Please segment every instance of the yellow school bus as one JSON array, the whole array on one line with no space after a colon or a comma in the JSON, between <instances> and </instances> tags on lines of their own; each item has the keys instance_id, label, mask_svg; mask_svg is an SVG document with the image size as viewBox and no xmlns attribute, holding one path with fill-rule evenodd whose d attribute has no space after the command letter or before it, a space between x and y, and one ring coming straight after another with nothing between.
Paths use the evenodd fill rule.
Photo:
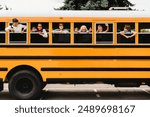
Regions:
<instances>
[{"instance_id":1,"label":"yellow school bus","mask_svg":"<svg viewBox=\"0 0 150 117\"><path fill-rule=\"evenodd\" d=\"M18 99L34 99L38 97L47 83L64 83L68 82L73 83L93 83L100 81L118 86L138 87L142 84L150 85L150 16L147 12L127 11L111 11L107 12L103 11L66 11L68 12L59 11L45 16L25 16L9 15L0 17L0 89L3 90L3 84L8 83L10 95ZM18 19L20 25L26 26L26 29L21 32L12 32L17 30L12 21L13 18ZM11 30L6 30L6 28L10 28Z\"/></svg>"}]
</instances>

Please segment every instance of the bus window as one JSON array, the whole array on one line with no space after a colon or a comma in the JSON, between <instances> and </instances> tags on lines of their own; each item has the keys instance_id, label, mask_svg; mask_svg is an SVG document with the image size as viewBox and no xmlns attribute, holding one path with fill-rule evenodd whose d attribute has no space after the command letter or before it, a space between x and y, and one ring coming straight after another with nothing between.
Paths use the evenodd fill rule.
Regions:
<instances>
[{"instance_id":1,"label":"bus window","mask_svg":"<svg viewBox=\"0 0 150 117\"><path fill-rule=\"evenodd\" d=\"M9 23L9 26L4 30L9 31L9 43L12 44L26 44L27 42L27 23L19 23L19 20L17 25L16 23L14 26L14 23Z\"/></svg>"},{"instance_id":2,"label":"bus window","mask_svg":"<svg viewBox=\"0 0 150 117\"><path fill-rule=\"evenodd\" d=\"M5 42L5 23L4 22L0 22L0 44L4 44Z\"/></svg>"},{"instance_id":3,"label":"bus window","mask_svg":"<svg viewBox=\"0 0 150 117\"><path fill-rule=\"evenodd\" d=\"M146 44L150 44L150 23L139 23L139 43Z\"/></svg>"},{"instance_id":4,"label":"bus window","mask_svg":"<svg viewBox=\"0 0 150 117\"><path fill-rule=\"evenodd\" d=\"M49 43L49 35L48 37L49 29L49 23L41 23L33 22L35 23L31 23L31 30L30 28L31 32L30 31L31 43L33 44L44 44Z\"/></svg>"},{"instance_id":5,"label":"bus window","mask_svg":"<svg viewBox=\"0 0 150 117\"><path fill-rule=\"evenodd\" d=\"M83 43L87 44L91 44L92 42L92 23L75 23L74 26L75 30L74 28L74 43L83 44Z\"/></svg>"},{"instance_id":6,"label":"bus window","mask_svg":"<svg viewBox=\"0 0 150 117\"><path fill-rule=\"evenodd\" d=\"M97 23L96 26L96 44L113 44L113 24L111 23Z\"/></svg>"},{"instance_id":7,"label":"bus window","mask_svg":"<svg viewBox=\"0 0 150 117\"><path fill-rule=\"evenodd\" d=\"M135 42L135 34L136 36L135 27L135 23L118 23L117 26L117 43L124 44L134 44Z\"/></svg>"},{"instance_id":8,"label":"bus window","mask_svg":"<svg viewBox=\"0 0 150 117\"><path fill-rule=\"evenodd\" d=\"M65 44L70 43L70 23L53 23L52 39L52 43L57 43L61 44L61 43L63 44L67 43Z\"/></svg>"}]
</instances>

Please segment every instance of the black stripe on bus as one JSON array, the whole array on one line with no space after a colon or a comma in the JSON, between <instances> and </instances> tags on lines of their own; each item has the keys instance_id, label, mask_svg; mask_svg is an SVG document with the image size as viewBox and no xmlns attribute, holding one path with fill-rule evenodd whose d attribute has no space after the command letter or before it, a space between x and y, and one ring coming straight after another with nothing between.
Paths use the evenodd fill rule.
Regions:
<instances>
[{"instance_id":1,"label":"black stripe on bus","mask_svg":"<svg viewBox=\"0 0 150 117\"><path fill-rule=\"evenodd\" d=\"M8 71L8 68L0 68L0 71Z\"/></svg>"},{"instance_id":2,"label":"black stripe on bus","mask_svg":"<svg viewBox=\"0 0 150 117\"><path fill-rule=\"evenodd\" d=\"M41 68L41 71L150 71L150 68Z\"/></svg>"},{"instance_id":3,"label":"black stripe on bus","mask_svg":"<svg viewBox=\"0 0 150 117\"><path fill-rule=\"evenodd\" d=\"M83 59L87 60L94 59L135 59L133 60L139 59L137 60L141 59L139 60L144 59L145 60L146 59L150 59L150 56L0 56L0 59L65 59L63 60L68 59Z\"/></svg>"},{"instance_id":4,"label":"black stripe on bus","mask_svg":"<svg viewBox=\"0 0 150 117\"><path fill-rule=\"evenodd\" d=\"M0 45L0 48L150 48L150 45Z\"/></svg>"},{"instance_id":5,"label":"black stripe on bus","mask_svg":"<svg viewBox=\"0 0 150 117\"><path fill-rule=\"evenodd\" d=\"M64 83L68 82L74 84L78 84L82 83L80 84L87 83L95 83L99 81L102 82L110 84L121 83L131 83L136 82L134 83L142 82L146 82L150 81L150 79L148 78L139 78L141 79L137 78L46 78L46 82L51 83L49 84L58 83Z\"/></svg>"}]
</instances>

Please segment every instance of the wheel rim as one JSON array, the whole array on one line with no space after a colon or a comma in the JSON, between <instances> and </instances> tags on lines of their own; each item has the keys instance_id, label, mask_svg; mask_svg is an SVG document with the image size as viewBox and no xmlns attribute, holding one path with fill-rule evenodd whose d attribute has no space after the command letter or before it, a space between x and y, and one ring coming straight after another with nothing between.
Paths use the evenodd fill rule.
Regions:
<instances>
[{"instance_id":1,"label":"wheel rim","mask_svg":"<svg viewBox=\"0 0 150 117\"><path fill-rule=\"evenodd\" d=\"M30 93L31 92L33 88L33 84L31 80L27 78L23 78L19 79L16 83L15 88L18 92L25 94Z\"/></svg>"}]
</instances>

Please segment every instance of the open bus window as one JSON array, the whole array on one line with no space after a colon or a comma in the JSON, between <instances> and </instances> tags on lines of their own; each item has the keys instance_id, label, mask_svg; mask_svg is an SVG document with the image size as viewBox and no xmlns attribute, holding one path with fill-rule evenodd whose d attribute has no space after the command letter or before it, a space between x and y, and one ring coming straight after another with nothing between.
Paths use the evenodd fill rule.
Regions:
<instances>
[{"instance_id":1,"label":"open bus window","mask_svg":"<svg viewBox=\"0 0 150 117\"><path fill-rule=\"evenodd\" d=\"M97 23L96 26L96 44L113 44L113 24L111 23Z\"/></svg>"},{"instance_id":2,"label":"open bus window","mask_svg":"<svg viewBox=\"0 0 150 117\"><path fill-rule=\"evenodd\" d=\"M150 23L139 23L139 43L144 44L150 44Z\"/></svg>"},{"instance_id":3,"label":"open bus window","mask_svg":"<svg viewBox=\"0 0 150 117\"><path fill-rule=\"evenodd\" d=\"M75 23L74 26L75 30L74 28L74 43L83 44L83 43L87 44L91 44L92 42L92 23Z\"/></svg>"},{"instance_id":4,"label":"open bus window","mask_svg":"<svg viewBox=\"0 0 150 117\"><path fill-rule=\"evenodd\" d=\"M31 23L31 30L30 28L31 32L30 35L31 39L31 43L34 44L38 44L38 43L42 44L46 44L49 43L49 35L48 37L49 29L49 23L41 23L33 22L35 23Z\"/></svg>"},{"instance_id":5,"label":"open bus window","mask_svg":"<svg viewBox=\"0 0 150 117\"><path fill-rule=\"evenodd\" d=\"M134 44L135 42L135 34L136 36L135 27L135 23L118 23L117 26L117 43L126 44Z\"/></svg>"},{"instance_id":6,"label":"open bus window","mask_svg":"<svg viewBox=\"0 0 150 117\"><path fill-rule=\"evenodd\" d=\"M11 44L21 44L19 43L23 44L26 44L27 42L27 23L19 23L16 28L16 26L13 26L13 23L9 23L9 27L6 28L5 30L7 30L8 29L9 31L9 42ZM12 29L10 31L9 29L10 28Z\"/></svg>"},{"instance_id":7,"label":"open bus window","mask_svg":"<svg viewBox=\"0 0 150 117\"><path fill-rule=\"evenodd\" d=\"M52 42L55 43L59 43L60 45L60 43L64 44L67 43L65 44L70 43L70 23L53 23L52 39Z\"/></svg>"},{"instance_id":8,"label":"open bus window","mask_svg":"<svg viewBox=\"0 0 150 117\"><path fill-rule=\"evenodd\" d=\"M5 42L5 22L0 22L0 44L4 44Z\"/></svg>"}]
</instances>

